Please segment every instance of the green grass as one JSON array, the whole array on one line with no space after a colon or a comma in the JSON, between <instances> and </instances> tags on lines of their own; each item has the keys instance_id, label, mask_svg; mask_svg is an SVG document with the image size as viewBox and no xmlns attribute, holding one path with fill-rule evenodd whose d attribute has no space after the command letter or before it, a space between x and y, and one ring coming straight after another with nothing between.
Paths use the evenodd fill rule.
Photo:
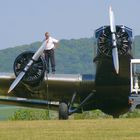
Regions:
<instances>
[{"instance_id":1,"label":"green grass","mask_svg":"<svg viewBox=\"0 0 140 140\"><path fill-rule=\"evenodd\" d=\"M0 109L0 121L7 120L45 120L48 118L44 119L44 117L48 117L46 115L47 111L46 113L47 110L43 109L29 108L23 107L13 106L9 106L3 105L5 106L1 106ZM50 110L49 113L48 119L50 119L55 120L53 119L58 119L58 113L56 111ZM20 111L20 114L17 119L14 117L17 117L17 113L19 114ZM29 117L30 119L27 118ZM15 114L16 112L16 116ZM30 112L30 116L29 114Z\"/></svg>"},{"instance_id":2,"label":"green grass","mask_svg":"<svg viewBox=\"0 0 140 140\"><path fill-rule=\"evenodd\" d=\"M0 107L0 120L8 120L14 113L16 111L20 109L20 107L14 107L6 106L2 106L4 107Z\"/></svg>"},{"instance_id":3,"label":"green grass","mask_svg":"<svg viewBox=\"0 0 140 140\"><path fill-rule=\"evenodd\" d=\"M47 140L45 139L52 140L81 140L92 140L90 139L99 140L139 140L140 138L140 119L97 119L93 120L73 120L61 121L57 120L41 121L1 121L0 124L0 140L38 140L42 139Z\"/></svg>"}]
</instances>

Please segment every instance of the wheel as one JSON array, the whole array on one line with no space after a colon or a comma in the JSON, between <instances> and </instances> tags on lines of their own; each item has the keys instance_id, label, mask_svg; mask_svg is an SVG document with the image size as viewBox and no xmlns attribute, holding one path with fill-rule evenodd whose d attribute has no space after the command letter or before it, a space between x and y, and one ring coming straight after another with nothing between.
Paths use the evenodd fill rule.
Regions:
<instances>
[{"instance_id":1,"label":"wheel","mask_svg":"<svg viewBox=\"0 0 140 140\"><path fill-rule=\"evenodd\" d=\"M68 106L65 102L61 102L59 106L59 119L62 120L67 120L68 118Z\"/></svg>"}]
</instances>

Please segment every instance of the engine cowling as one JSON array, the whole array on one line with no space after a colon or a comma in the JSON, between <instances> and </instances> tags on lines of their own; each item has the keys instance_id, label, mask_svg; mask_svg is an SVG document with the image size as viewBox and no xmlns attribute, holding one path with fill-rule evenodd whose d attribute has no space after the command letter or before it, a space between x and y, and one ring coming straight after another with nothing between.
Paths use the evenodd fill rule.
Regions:
<instances>
[{"instance_id":1,"label":"engine cowling","mask_svg":"<svg viewBox=\"0 0 140 140\"><path fill-rule=\"evenodd\" d=\"M22 80L25 84L29 84L31 86L36 86L38 84L43 80L45 71L46 70L46 66L45 61L43 57L39 57L38 61L34 61L34 62L27 72L26 73ZM17 56L17 57L14 62L14 66L13 67L15 75L18 76L18 74L22 71L23 71L24 68L31 59L34 54L34 52L29 51L25 51L27 52L24 52Z\"/></svg>"},{"instance_id":2,"label":"engine cowling","mask_svg":"<svg viewBox=\"0 0 140 140\"><path fill-rule=\"evenodd\" d=\"M98 51L100 54L108 56L112 56L112 34L110 30L110 26L104 26L104 28L103 28L96 33L97 34L96 38L97 36L97 41ZM131 47L132 42L131 41L131 36L132 32L128 30L128 29L123 26L116 26L116 41L119 55L125 55Z\"/></svg>"}]
</instances>

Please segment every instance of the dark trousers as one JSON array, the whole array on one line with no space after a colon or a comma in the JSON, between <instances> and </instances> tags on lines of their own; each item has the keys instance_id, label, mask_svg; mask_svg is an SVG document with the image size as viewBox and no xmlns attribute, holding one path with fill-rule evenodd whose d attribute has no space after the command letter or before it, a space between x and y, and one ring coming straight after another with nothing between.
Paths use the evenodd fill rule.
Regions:
<instances>
[{"instance_id":1,"label":"dark trousers","mask_svg":"<svg viewBox=\"0 0 140 140\"><path fill-rule=\"evenodd\" d=\"M45 52L43 53L45 53L46 67L48 74L50 72L49 67L50 67L49 63L51 63L52 72L55 72L55 62L54 49L50 49L52 50L45 50Z\"/></svg>"}]
</instances>

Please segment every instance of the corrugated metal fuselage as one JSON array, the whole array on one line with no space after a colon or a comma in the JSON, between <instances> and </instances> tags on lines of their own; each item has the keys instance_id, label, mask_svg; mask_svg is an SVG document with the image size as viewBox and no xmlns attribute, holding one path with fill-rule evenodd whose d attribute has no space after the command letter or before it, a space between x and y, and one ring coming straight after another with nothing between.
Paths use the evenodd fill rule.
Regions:
<instances>
[{"instance_id":1,"label":"corrugated metal fuselage","mask_svg":"<svg viewBox=\"0 0 140 140\"><path fill-rule=\"evenodd\" d=\"M115 116L117 116L127 111L129 106L128 103L128 97L130 93L130 60L132 57L131 55L127 54L128 55L120 56L119 57L119 66L120 64L119 74L116 74L113 63L111 58L103 57L96 61L97 67L97 71L95 80L96 94L94 98L95 98L95 106L100 109L109 114L111 114ZM93 101L94 103L94 100Z\"/></svg>"},{"instance_id":2,"label":"corrugated metal fuselage","mask_svg":"<svg viewBox=\"0 0 140 140\"><path fill-rule=\"evenodd\" d=\"M119 56L120 67L119 74L116 74L113 63L112 62L112 58L110 57L101 57L96 60L96 71L95 78L93 75L89 74L85 75L75 74L58 74L50 75L40 83L36 86L30 86L26 84L20 83L11 93L7 93L8 89L13 81L15 77L12 77L9 79L4 78L0 80L0 84L2 88L0 88L0 94L9 97L15 97L26 98L35 100L52 101L62 101L64 100L70 102L72 97L74 93L78 93L77 94L75 101L76 103L80 103L85 98L92 92L94 91L94 96L87 102L85 104L83 108L85 110L100 109L105 112L112 115L116 116L121 114L128 110L128 98L130 90L130 63L131 55L127 55L123 56ZM24 103L23 106L27 106ZM20 105L20 102L17 104ZM12 101L13 103L14 105L14 101ZM9 103L10 105L10 102L6 102Z\"/></svg>"}]
</instances>

